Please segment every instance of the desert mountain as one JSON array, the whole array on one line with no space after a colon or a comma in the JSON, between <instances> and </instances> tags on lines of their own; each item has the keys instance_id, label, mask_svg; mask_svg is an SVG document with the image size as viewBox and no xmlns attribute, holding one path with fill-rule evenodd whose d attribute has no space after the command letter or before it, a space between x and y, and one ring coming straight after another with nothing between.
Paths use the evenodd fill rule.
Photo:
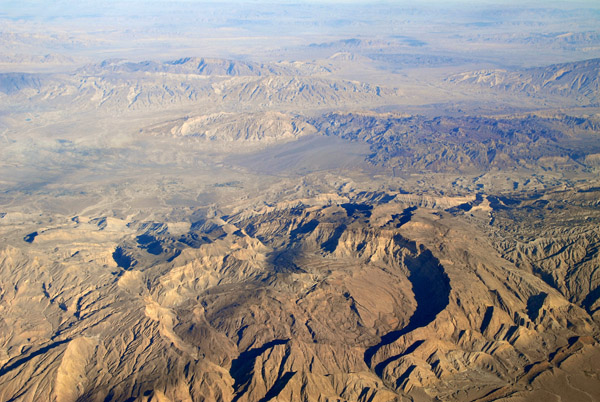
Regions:
<instances>
[{"instance_id":1,"label":"desert mountain","mask_svg":"<svg viewBox=\"0 0 600 402\"><path fill-rule=\"evenodd\" d=\"M599 126L596 120L578 120L567 116L541 117L533 115L505 118L492 118L478 117L456 118L449 117L429 119L422 116L403 117L386 114L327 114L312 123L324 135L336 136L353 141L361 141L369 144L372 152L368 160L373 164L396 168L401 171L422 172L426 171L447 172L451 171L482 172L492 169L511 169L522 168L532 170L547 168L562 170L580 169L593 166L594 162L585 156L600 152L594 139ZM586 145L574 143L573 137L587 137Z\"/></svg>"},{"instance_id":2,"label":"desert mountain","mask_svg":"<svg viewBox=\"0 0 600 402\"><path fill-rule=\"evenodd\" d=\"M59 219L25 238L26 250L14 243L4 248L2 257L6 287L2 294L6 317L17 317L26 300L36 300L26 317L46 323L38 329L4 338L6 362L2 369L2 399L18 394L31 400L48 394L59 400L94 400L140 398L243 400L277 399L428 400L428 395L449 400L469 400L507 396L538 396L548 392L566 397L567 393L596 393L596 381L579 370L597 371L596 322L580 307L532 272L504 259L494 247L495 235L486 234L477 219L504 211L504 207L473 207L470 223L459 213L405 204L401 195L390 194L378 202L362 203L327 200L308 200L187 223L137 223L111 218ZM19 228L21 218L7 214L4 236ZM40 345L27 351L19 347L26 336ZM34 386L19 379L43 374L45 379ZM13 328L27 326L25 321L10 321ZM71 272L86 271L73 283ZM30 272L38 272L35 281L25 281ZM95 278L93 287L87 286L87 276ZM563 261L560 253L545 258ZM60 253L47 250L61 243ZM574 385L567 389L560 386L565 380Z\"/></svg>"},{"instance_id":3,"label":"desert mountain","mask_svg":"<svg viewBox=\"0 0 600 402\"><path fill-rule=\"evenodd\" d=\"M176 137L190 137L215 142L254 143L265 146L274 142L294 140L301 136L315 133L316 129L301 117L275 112L258 113L248 114L221 113L189 117L156 125L143 130L142 135L149 133L160 136L164 135Z\"/></svg>"},{"instance_id":4,"label":"desert mountain","mask_svg":"<svg viewBox=\"0 0 600 402\"><path fill-rule=\"evenodd\" d=\"M113 2L110 7L67 0L48 5L40 1L8 2L0 12L0 322L0 402L287 402L457 402L600 401L600 140L598 6L587 4L518 5L399 2L187 2Z\"/></svg>"},{"instance_id":5,"label":"desert mountain","mask_svg":"<svg viewBox=\"0 0 600 402\"><path fill-rule=\"evenodd\" d=\"M116 113L125 109L148 110L180 107L186 105L201 105L215 109L215 103L224 108L245 109L269 106L314 108L331 107L363 102L375 104L384 103L398 96L398 90L360 82L324 76L320 68L305 63L284 63L264 65L223 60L189 58L166 63L148 62L132 63L120 60L110 60L80 69L70 74L33 74L11 73L0 74L0 100L14 108L56 108L76 104L78 110L102 109Z\"/></svg>"},{"instance_id":6,"label":"desert mountain","mask_svg":"<svg viewBox=\"0 0 600 402\"><path fill-rule=\"evenodd\" d=\"M573 99L582 105L597 105L599 100L598 95L600 91L600 59L592 59L585 61L559 64L516 71L496 70L485 70L459 74L449 78L449 82L461 85L472 85L495 90L524 94L535 97L556 96Z\"/></svg>"},{"instance_id":7,"label":"desert mountain","mask_svg":"<svg viewBox=\"0 0 600 402\"><path fill-rule=\"evenodd\" d=\"M136 63L125 60L107 60L98 64L86 66L78 71L82 74L99 74L136 72L155 73L188 74L208 76L253 76L276 75L297 75L299 72L291 67L282 67L286 64L276 64L278 63L265 64L223 59L188 57L180 59L164 62L145 61Z\"/></svg>"},{"instance_id":8,"label":"desert mountain","mask_svg":"<svg viewBox=\"0 0 600 402\"><path fill-rule=\"evenodd\" d=\"M38 91L41 89L44 78L43 76L37 74L17 73L4 73L0 75L0 92L6 95L12 95L19 92L28 90L33 91Z\"/></svg>"}]
</instances>

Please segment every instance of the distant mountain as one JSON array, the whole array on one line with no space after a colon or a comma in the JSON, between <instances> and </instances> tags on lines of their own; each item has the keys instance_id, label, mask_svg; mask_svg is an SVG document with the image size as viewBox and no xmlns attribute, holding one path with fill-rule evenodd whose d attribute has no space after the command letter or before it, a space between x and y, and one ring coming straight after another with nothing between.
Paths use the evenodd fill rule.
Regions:
<instances>
[{"instance_id":1,"label":"distant mountain","mask_svg":"<svg viewBox=\"0 0 600 402\"><path fill-rule=\"evenodd\" d=\"M36 91L42 87L43 78L40 74L17 73L0 73L0 93L3 93L7 95L11 95L24 90L29 89Z\"/></svg>"},{"instance_id":2,"label":"distant mountain","mask_svg":"<svg viewBox=\"0 0 600 402\"><path fill-rule=\"evenodd\" d=\"M289 62L266 64L218 59L187 58L169 62L108 60L81 68L70 74L28 74L18 73L0 74L0 94L7 94L6 102L10 105L43 105L50 108L63 107L88 109L95 108L114 110L160 108L192 103L226 103L238 108L245 103L248 107L280 105L293 103L294 107L337 106L350 103L363 103L374 104L381 103L384 98L397 95L396 90L354 81L330 78L326 75L330 70L315 63Z\"/></svg>"},{"instance_id":3,"label":"distant mountain","mask_svg":"<svg viewBox=\"0 0 600 402\"><path fill-rule=\"evenodd\" d=\"M533 33L529 32L517 33L501 33L487 34L478 36L478 40L485 43L491 43L495 42L502 43L512 43L538 45L556 48L576 48L596 46L600 43L600 33L596 31L574 32L566 31L561 32L543 33Z\"/></svg>"},{"instance_id":4,"label":"distant mountain","mask_svg":"<svg viewBox=\"0 0 600 402\"><path fill-rule=\"evenodd\" d=\"M329 49L365 49L365 50L378 48L401 47L418 47L425 46L427 43L413 37L400 35L394 35L389 40L377 39L365 39L351 38L338 40L329 42L317 43L313 43L309 45L310 48Z\"/></svg>"},{"instance_id":5,"label":"distant mountain","mask_svg":"<svg viewBox=\"0 0 600 402\"><path fill-rule=\"evenodd\" d=\"M207 76L254 76L277 75L288 75L299 74L299 71L290 63L273 63L267 64L234 60L211 58L188 57L175 60L163 62L151 61L133 62L119 59L114 59L106 60L100 63L88 65L78 71L79 74L131 73L136 72L182 74L189 74Z\"/></svg>"},{"instance_id":6,"label":"distant mountain","mask_svg":"<svg viewBox=\"0 0 600 402\"><path fill-rule=\"evenodd\" d=\"M468 63L474 61L469 58L439 54L435 52L428 52L426 48L415 54L416 48L422 48L428 44L416 38L405 36L394 36L388 40L367 40L354 38L322 43L314 43L307 46L313 51L329 59L360 61L371 64L375 63L378 68L389 70L394 70L402 68L455 66Z\"/></svg>"},{"instance_id":7,"label":"distant mountain","mask_svg":"<svg viewBox=\"0 0 600 402\"><path fill-rule=\"evenodd\" d=\"M433 67L454 66L468 63L472 61L468 59L464 58L430 54L396 53L373 53L367 55L368 58L377 62L382 67L386 69L392 69L416 67Z\"/></svg>"},{"instance_id":8,"label":"distant mountain","mask_svg":"<svg viewBox=\"0 0 600 402\"><path fill-rule=\"evenodd\" d=\"M308 46L314 48L321 48L348 49L369 48L378 47L384 47L388 46L393 43L389 41L375 40L363 40L355 38L349 38L330 42L318 43L313 43Z\"/></svg>"},{"instance_id":9,"label":"distant mountain","mask_svg":"<svg viewBox=\"0 0 600 402\"><path fill-rule=\"evenodd\" d=\"M531 96L546 96L551 95L572 98L582 105L597 105L600 100L600 58L576 62L559 64L542 67L531 68L517 71L495 70L483 70L458 74L448 78L448 82L459 85L475 86L516 93L522 93Z\"/></svg>"},{"instance_id":10,"label":"distant mountain","mask_svg":"<svg viewBox=\"0 0 600 402\"><path fill-rule=\"evenodd\" d=\"M225 100L232 100L236 102L257 102L262 105L271 105L281 103L292 103L297 106L337 105L348 102L373 101L384 96L394 96L395 91L374 85L353 81L333 79L306 77L296 77L282 76L280 77L268 77L251 80L236 80L224 81L214 86L215 92Z\"/></svg>"},{"instance_id":11,"label":"distant mountain","mask_svg":"<svg viewBox=\"0 0 600 402\"><path fill-rule=\"evenodd\" d=\"M277 112L265 112L263 113L247 113L243 114L219 113L189 117L159 124L143 130L144 134L149 133L155 135L159 135L179 137L191 137L214 142L226 142L259 143L266 144L281 141L291 140L307 134L315 133L316 129L305 121L298 117Z\"/></svg>"},{"instance_id":12,"label":"distant mountain","mask_svg":"<svg viewBox=\"0 0 600 402\"><path fill-rule=\"evenodd\" d=\"M50 53L42 56L40 55L18 54L0 54L0 63L12 64L16 65L21 64L39 64L66 65L71 64L76 61L71 57L61 54Z\"/></svg>"},{"instance_id":13,"label":"distant mountain","mask_svg":"<svg viewBox=\"0 0 600 402\"><path fill-rule=\"evenodd\" d=\"M409 172L481 172L493 169L510 169L521 168L530 169L575 170L584 168L588 162L585 156L600 152L600 147L595 140L579 143L573 142L571 135L584 132L595 133L599 123L565 116L547 118L528 116L505 118L473 117L438 117L431 119L421 116L404 117L386 114L366 113L331 113L316 119L311 122L322 134L339 137L348 140L365 142L370 145L371 151L369 162L375 165L390 167Z\"/></svg>"}]
</instances>

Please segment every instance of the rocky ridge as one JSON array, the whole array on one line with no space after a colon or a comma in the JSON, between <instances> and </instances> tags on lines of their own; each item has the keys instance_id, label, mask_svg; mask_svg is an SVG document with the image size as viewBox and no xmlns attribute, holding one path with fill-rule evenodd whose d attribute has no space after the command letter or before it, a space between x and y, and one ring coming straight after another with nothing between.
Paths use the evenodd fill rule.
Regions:
<instances>
[{"instance_id":1,"label":"rocky ridge","mask_svg":"<svg viewBox=\"0 0 600 402\"><path fill-rule=\"evenodd\" d=\"M449 82L460 85L472 85L495 90L524 94L535 97L554 95L573 99L580 105L597 106L599 101L598 94L600 90L600 59L591 59L585 61L532 68L519 71L493 70L487 70L457 74L447 79Z\"/></svg>"},{"instance_id":2,"label":"rocky ridge","mask_svg":"<svg viewBox=\"0 0 600 402\"><path fill-rule=\"evenodd\" d=\"M37 314L44 325L38 331L4 336L7 351L2 370L2 398L32 400L47 395L63 400L143 399L286 400L429 400L433 398L457 400L540 394L550 379L568 376L573 392L594 392L594 377L573 369L579 363L595 371L592 356L598 355L596 319L543 280L503 258L478 226L441 209L416 208L388 199L381 203L300 203L247 213L201 219L192 223L137 223L110 218L76 218L47 224L22 241L31 247L22 251L8 244L2 251L3 278L15 285L3 288L2 301L5 317L13 317L23 300L38 300L28 307L30 319ZM74 283L71 272L83 270L96 279L90 288L84 274ZM41 375L48 380L29 384L23 378ZM34 281L24 279L34 270L40 271ZM59 251L43 251L60 243ZM27 350L21 344L37 345Z\"/></svg>"}]
</instances>

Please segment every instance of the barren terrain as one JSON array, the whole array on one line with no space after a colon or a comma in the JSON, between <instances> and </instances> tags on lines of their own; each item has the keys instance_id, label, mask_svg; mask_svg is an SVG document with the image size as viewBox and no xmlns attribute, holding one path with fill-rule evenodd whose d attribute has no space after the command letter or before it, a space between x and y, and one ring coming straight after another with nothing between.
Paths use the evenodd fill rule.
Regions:
<instances>
[{"instance_id":1,"label":"barren terrain","mask_svg":"<svg viewBox=\"0 0 600 402\"><path fill-rule=\"evenodd\" d=\"M600 9L588 3L546 5L491 3L477 6L380 3L236 3L229 6L191 2L149 3L140 16L127 2L102 11L87 1L66 9L10 4L0 15L0 349L0 401L600 401L600 30Z\"/></svg>"}]
</instances>

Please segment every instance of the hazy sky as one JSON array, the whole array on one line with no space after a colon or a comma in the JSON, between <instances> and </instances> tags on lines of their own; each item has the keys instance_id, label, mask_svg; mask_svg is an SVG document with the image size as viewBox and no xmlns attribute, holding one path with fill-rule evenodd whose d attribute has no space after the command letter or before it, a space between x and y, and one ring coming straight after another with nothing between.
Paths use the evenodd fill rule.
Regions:
<instances>
[{"instance_id":1,"label":"hazy sky","mask_svg":"<svg viewBox=\"0 0 600 402\"><path fill-rule=\"evenodd\" d=\"M432 52L474 49L473 43L483 40L496 40L498 35L524 39L523 35L533 35L532 46L540 46L535 35L550 36L570 32L600 32L600 0L559 1L519 0L238 0L221 1L191 0L59 0L50 2L39 0L0 0L0 34L24 33L25 37L0 36L0 52L7 54L41 54L56 53L74 55L81 52L87 57L175 57L193 54L218 55L256 55L258 49L281 48L327 42L347 38L412 38L414 43L426 43ZM591 44L592 51L582 54L581 58L595 57L597 45ZM580 57L579 53L567 59Z\"/></svg>"}]
</instances>

